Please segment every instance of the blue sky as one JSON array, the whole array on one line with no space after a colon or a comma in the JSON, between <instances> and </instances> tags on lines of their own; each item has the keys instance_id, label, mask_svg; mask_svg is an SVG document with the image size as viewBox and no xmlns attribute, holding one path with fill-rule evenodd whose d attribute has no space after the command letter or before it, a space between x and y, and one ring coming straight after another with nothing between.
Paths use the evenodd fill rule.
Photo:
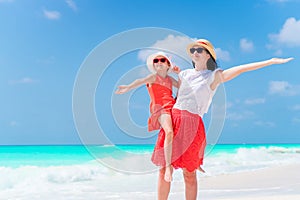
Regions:
<instances>
[{"instance_id":1,"label":"blue sky","mask_svg":"<svg viewBox=\"0 0 300 200\"><path fill-rule=\"evenodd\" d=\"M111 38L125 31L149 27L155 27L177 31L185 36L168 35L155 38L149 47L156 47L160 45L171 48L190 38L207 38L215 45L220 67L224 69L240 64L267 59L273 57L295 57L289 64L272 66L243 75L225 84L226 104L226 115L225 122L218 143L300 143L300 81L299 77L300 23L300 1L294 0L214 1L121 1L88 1L66 0L47 1L43 0L0 0L0 84L1 90L0 113L0 145L52 144L80 144L83 132L79 133L73 118L72 103L74 85L81 67L92 51ZM113 92L122 77L137 66L143 66L126 79L127 83L148 73L145 67L145 51L141 48L122 55L109 66L98 83L95 93L95 113L106 137L113 143L155 143L156 133L143 133L139 138L126 134L118 127L113 115L112 98L125 98L120 96L114 96ZM145 87L141 87L133 93L127 106L133 123L145 128L147 121L149 99ZM188 63L176 62L183 69L191 67ZM111 47L110 51L122 49L121 44ZM150 40L148 34L138 36ZM102 54L97 58L105 60L106 55ZM209 117L204 121L209 125Z\"/></svg>"}]
</instances>

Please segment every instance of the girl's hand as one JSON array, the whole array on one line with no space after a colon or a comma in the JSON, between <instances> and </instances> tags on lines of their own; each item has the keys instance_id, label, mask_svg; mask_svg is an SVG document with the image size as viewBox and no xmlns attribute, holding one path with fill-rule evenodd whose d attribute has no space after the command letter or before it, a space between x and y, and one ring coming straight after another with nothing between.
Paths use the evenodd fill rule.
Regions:
<instances>
[{"instance_id":1,"label":"girl's hand","mask_svg":"<svg viewBox=\"0 0 300 200\"><path fill-rule=\"evenodd\" d=\"M117 94L123 94L129 91L129 87L126 85L120 85L119 87L118 85L118 89L114 92Z\"/></svg>"},{"instance_id":2,"label":"girl's hand","mask_svg":"<svg viewBox=\"0 0 300 200\"><path fill-rule=\"evenodd\" d=\"M173 70L174 73L179 74L181 70L180 69L178 66L174 66L172 70Z\"/></svg>"}]
</instances>

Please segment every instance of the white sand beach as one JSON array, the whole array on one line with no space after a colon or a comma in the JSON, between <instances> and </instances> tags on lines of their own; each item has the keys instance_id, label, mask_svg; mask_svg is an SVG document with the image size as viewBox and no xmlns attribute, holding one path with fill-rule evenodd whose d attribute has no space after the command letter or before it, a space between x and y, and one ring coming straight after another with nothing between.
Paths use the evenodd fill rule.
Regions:
<instances>
[{"instance_id":1,"label":"white sand beach","mask_svg":"<svg viewBox=\"0 0 300 200\"><path fill-rule=\"evenodd\" d=\"M140 175L126 175L113 172L97 165L86 166L82 165L77 166L53 167L40 168L36 167L22 167L15 169L3 168L1 176L2 181L0 194L3 199L37 200L42 199L49 200L54 199L63 200L67 199L78 200L86 199L133 200L152 200L157 199L157 172ZM253 171L239 172L230 173L230 174L208 176L198 173L198 177L199 183L198 188L198 199L209 200L300 200L300 164L290 164L288 165L274 166ZM169 200L184 200L184 185L181 170L176 170L174 174Z\"/></svg>"},{"instance_id":2,"label":"white sand beach","mask_svg":"<svg viewBox=\"0 0 300 200\"><path fill-rule=\"evenodd\" d=\"M235 200L286 200L284 199L293 200L300 200L300 164L295 164L293 165L286 165L263 169L252 171L243 172L223 175L208 177L199 178L199 188L198 199L206 199Z\"/></svg>"}]
</instances>

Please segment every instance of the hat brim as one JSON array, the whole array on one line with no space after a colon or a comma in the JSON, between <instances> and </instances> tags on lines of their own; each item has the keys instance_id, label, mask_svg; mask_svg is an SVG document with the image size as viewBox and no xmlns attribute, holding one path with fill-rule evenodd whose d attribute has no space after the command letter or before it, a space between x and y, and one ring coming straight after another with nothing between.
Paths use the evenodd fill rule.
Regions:
<instances>
[{"instance_id":1,"label":"hat brim","mask_svg":"<svg viewBox=\"0 0 300 200\"><path fill-rule=\"evenodd\" d=\"M158 53L151 54L150 57L149 55L147 59L147 63L146 63L148 68L151 73L156 73L156 72L153 65L153 59L159 56L164 57L169 61L170 65L170 70L169 68L168 73L171 72L171 71L173 68L174 67L173 64L170 59L165 53L161 52L156 52Z\"/></svg>"}]
</instances>

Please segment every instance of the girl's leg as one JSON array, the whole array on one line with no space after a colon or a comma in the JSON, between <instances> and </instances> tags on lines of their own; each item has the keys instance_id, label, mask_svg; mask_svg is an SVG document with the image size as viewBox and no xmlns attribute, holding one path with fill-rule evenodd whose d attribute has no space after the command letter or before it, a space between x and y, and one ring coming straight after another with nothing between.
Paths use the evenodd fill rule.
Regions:
<instances>
[{"instance_id":1,"label":"girl's leg","mask_svg":"<svg viewBox=\"0 0 300 200\"><path fill-rule=\"evenodd\" d=\"M168 198L168 197L170 190L170 182L166 182L164 176L165 178L165 167L159 170L158 185L158 200L167 200Z\"/></svg>"},{"instance_id":2,"label":"girl's leg","mask_svg":"<svg viewBox=\"0 0 300 200\"><path fill-rule=\"evenodd\" d=\"M165 134L164 146L164 150L166 165L165 175L164 177L165 181L170 182L172 181L172 168L171 164L172 150L173 130L171 115L169 114L163 114L159 117L159 121L161 125L164 130Z\"/></svg>"},{"instance_id":3,"label":"girl's leg","mask_svg":"<svg viewBox=\"0 0 300 200\"><path fill-rule=\"evenodd\" d=\"M183 169L183 173L185 184L185 192L186 200L196 200L197 198L197 183L196 170L195 170L192 172L190 172L185 169Z\"/></svg>"}]
</instances>

